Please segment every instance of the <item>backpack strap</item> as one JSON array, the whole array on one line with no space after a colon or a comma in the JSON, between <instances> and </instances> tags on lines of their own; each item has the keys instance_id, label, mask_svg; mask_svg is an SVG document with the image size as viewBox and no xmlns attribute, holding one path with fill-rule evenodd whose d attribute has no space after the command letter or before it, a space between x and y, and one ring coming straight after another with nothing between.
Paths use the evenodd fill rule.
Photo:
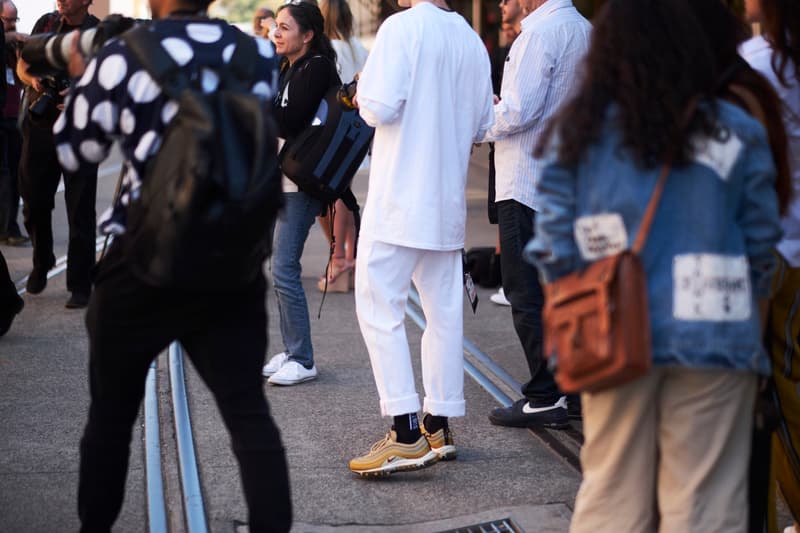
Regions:
<instances>
[{"instance_id":1,"label":"backpack strap","mask_svg":"<svg viewBox=\"0 0 800 533\"><path fill-rule=\"evenodd\" d=\"M229 69L225 69L224 73L225 87L237 89L250 92L250 85L255 78L255 72L257 61L258 51L258 47L255 39L247 35L237 28L233 27L235 31L236 41L234 52L229 64Z\"/></svg>"},{"instance_id":2,"label":"backpack strap","mask_svg":"<svg viewBox=\"0 0 800 533\"><path fill-rule=\"evenodd\" d=\"M360 229L360 208L351 187L348 187L342 194L340 198L346 207L353 213L355 229L354 258L357 253L357 245Z\"/></svg>"},{"instance_id":3,"label":"backpack strap","mask_svg":"<svg viewBox=\"0 0 800 533\"><path fill-rule=\"evenodd\" d=\"M140 26L122 34L122 38L135 57L153 79L171 99L178 100L182 92L190 86L190 80L185 71L161 45L159 39L154 39L154 33L148 26ZM227 69L221 69L221 82L226 87L250 92L249 84L255 77L256 60L258 52L256 41L237 29L235 30L236 42L234 52Z\"/></svg>"},{"instance_id":4,"label":"backpack strap","mask_svg":"<svg viewBox=\"0 0 800 533\"><path fill-rule=\"evenodd\" d=\"M155 38L156 34L147 26L140 26L124 33L121 37L134 56L162 90L166 94L172 99L178 100L182 91L189 87L189 80L179 65L161 45L159 39Z\"/></svg>"}]
</instances>

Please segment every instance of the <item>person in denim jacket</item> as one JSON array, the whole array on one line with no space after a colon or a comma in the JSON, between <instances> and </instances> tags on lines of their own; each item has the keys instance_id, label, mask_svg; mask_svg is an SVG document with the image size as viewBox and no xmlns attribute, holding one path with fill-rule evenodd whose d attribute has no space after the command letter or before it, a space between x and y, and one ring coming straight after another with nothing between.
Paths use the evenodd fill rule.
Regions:
<instances>
[{"instance_id":1,"label":"person in denim jacket","mask_svg":"<svg viewBox=\"0 0 800 533\"><path fill-rule=\"evenodd\" d=\"M538 264L546 283L585 267L587 263L631 247L664 161L673 162L642 256L647 279L654 367L647 376L618 387L582 395L585 441L581 454L584 478L577 497L571 532L745 531L747 526L747 470L757 375L770 372L769 360L761 342L761 305L768 298L776 259L772 251L781 234L774 182L775 169L763 126L736 106L709 97L720 74L714 67L710 43L686 4L653 0L623 0L608 3L597 18L581 86L551 126L550 142L538 149L550 162L536 188L542 207L536 222L535 239L526 247L527 258ZM698 95L701 101L688 120L684 118Z\"/></svg>"}]
</instances>

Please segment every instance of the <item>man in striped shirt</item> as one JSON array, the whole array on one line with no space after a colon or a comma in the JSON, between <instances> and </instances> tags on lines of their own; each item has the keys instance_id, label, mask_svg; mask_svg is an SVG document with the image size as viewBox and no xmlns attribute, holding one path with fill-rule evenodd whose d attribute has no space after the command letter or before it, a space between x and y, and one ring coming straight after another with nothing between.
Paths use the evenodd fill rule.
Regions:
<instances>
[{"instance_id":1,"label":"man in striped shirt","mask_svg":"<svg viewBox=\"0 0 800 533\"><path fill-rule=\"evenodd\" d=\"M544 297L536 269L522 260L522 249L533 236L534 218L540 207L534 194L535 186L546 163L533 157L534 147L545 126L576 83L578 66L588 48L591 25L577 11L570 0L518 0L526 15L521 24L521 32L512 45L504 69L500 96L494 107L495 123L485 136L484 142L495 141L496 181L496 197L501 249L501 271L505 295L511 303L514 325L523 347L531 374L531 380L522 387L523 398L511 406L493 410L489 417L493 424L518 427L538 426L560 428L568 426L566 399L558 389L543 357L541 315Z\"/></svg>"}]
</instances>

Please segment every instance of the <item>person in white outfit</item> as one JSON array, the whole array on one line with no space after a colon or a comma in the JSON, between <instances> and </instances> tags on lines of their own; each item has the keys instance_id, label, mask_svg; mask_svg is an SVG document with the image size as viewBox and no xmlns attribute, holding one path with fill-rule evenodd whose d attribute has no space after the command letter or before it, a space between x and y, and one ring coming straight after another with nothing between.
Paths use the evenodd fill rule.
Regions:
<instances>
[{"instance_id":1,"label":"person in white outfit","mask_svg":"<svg viewBox=\"0 0 800 533\"><path fill-rule=\"evenodd\" d=\"M394 425L387 437L373 446L370 452L349 462L351 470L360 475L381 475L396 471L417 469L456 456L447 418L464 415L462 334L463 330L462 248L464 244L466 213L465 187L471 146L493 125L493 100L488 53L480 39L460 14L451 10L444 0L400 0L401 6L412 8L389 17L381 26L358 84L357 100L363 120L376 128L368 190L356 261L355 297L358 320L368 350L379 395L381 415L394 417ZM421 345L422 368L425 397L422 406L416 389L403 318L412 280L418 290L427 322ZM422 408L427 414L421 428L416 413Z\"/></svg>"}]
</instances>

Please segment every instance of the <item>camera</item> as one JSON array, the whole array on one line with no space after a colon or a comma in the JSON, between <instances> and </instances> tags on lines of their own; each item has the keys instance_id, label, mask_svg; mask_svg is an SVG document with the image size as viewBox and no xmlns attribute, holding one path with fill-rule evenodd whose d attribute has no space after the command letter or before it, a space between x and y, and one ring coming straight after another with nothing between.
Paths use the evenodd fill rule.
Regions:
<instances>
[{"instance_id":1,"label":"camera","mask_svg":"<svg viewBox=\"0 0 800 533\"><path fill-rule=\"evenodd\" d=\"M108 40L145 21L115 14L104 18L96 27L85 30L76 35L72 32L68 33L48 33L31 36L26 42L21 50L21 58L29 65L28 74L40 77L55 77L64 76L68 66L73 41L77 38L78 50L86 59L92 57L104 44Z\"/></svg>"},{"instance_id":2,"label":"camera","mask_svg":"<svg viewBox=\"0 0 800 533\"><path fill-rule=\"evenodd\" d=\"M63 76L47 76L42 78L43 90L35 100L29 105L28 110L32 120L53 122L58 113L57 104L61 102L62 98L60 94L63 90L69 88L69 80Z\"/></svg>"}]
</instances>

